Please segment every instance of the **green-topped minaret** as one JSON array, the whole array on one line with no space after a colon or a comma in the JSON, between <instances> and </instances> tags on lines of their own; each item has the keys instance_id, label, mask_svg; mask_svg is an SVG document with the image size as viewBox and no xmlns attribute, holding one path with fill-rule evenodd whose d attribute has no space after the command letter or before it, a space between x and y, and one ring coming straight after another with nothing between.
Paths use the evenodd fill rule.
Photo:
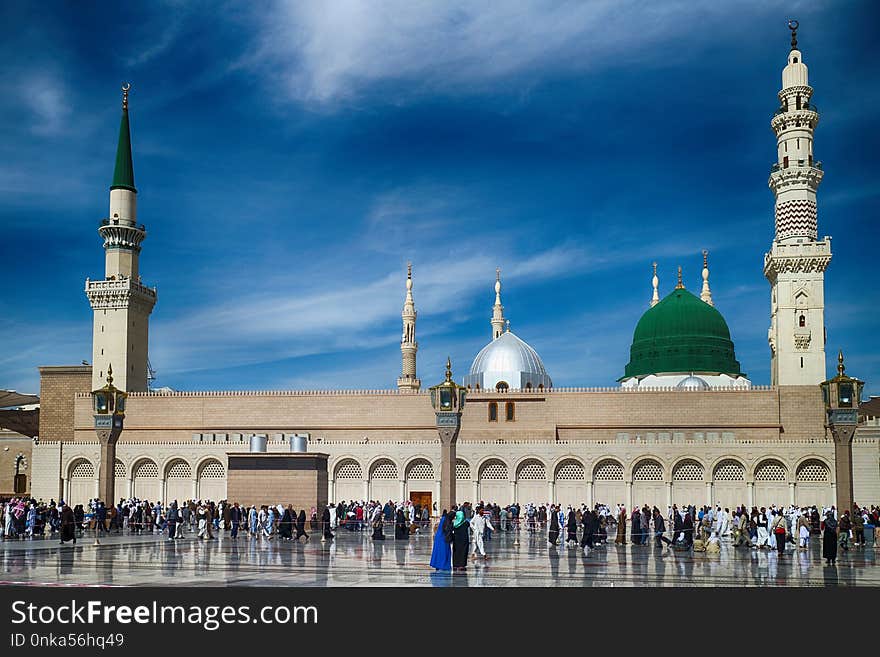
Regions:
<instances>
[{"instance_id":1,"label":"green-topped minaret","mask_svg":"<svg viewBox=\"0 0 880 657\"><path fill-rule=\"evenodd\" d=\"M139 257L142 243L146 236L145 226L137 222L137 193L134 182L129 114L129 93L131 86L127 84L122 87L122 115L113 178L110 188L110 208L108 217L101 220L98 231L102 238L105 252L105 276L99 280L87 279L85 291L94 312L92 376L94 390L101 387L112 364L115 384L126 392L146 391L148 387L148 320L157 297L155 288L146 287L141 281L139 269Z\"/></svg>"},{"instance_id":2,"label":"green-topped minaret","mask_svg":"<svg viewBox=\"0 0 880 657\"><path fill-rule=\"evenodd\" d=\"M131 86L127 83L123 88L123 99L122 112L116 158L113 178L110 189L124 189L136 193L134 179L128 105L128 94Z\"/></svg>"}]
</instances>

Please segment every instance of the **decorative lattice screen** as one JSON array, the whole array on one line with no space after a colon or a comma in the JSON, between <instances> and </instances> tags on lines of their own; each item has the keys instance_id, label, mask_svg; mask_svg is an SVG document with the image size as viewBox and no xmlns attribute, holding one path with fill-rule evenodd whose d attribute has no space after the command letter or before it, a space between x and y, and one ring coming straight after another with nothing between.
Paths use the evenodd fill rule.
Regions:
<instances>
[{"instance_id":1,"label":"decorative lattice screen","mask_svg":"<svg viewBox=\"0 0 880 657\"><path fill-rule=\"evenodd\" d=\"M786 479L786 470L782 464L774 461L768 461L763 463L756 469L755 476L755 481L784 482Z\"/></svg>"},{"instance_id":2,"label":"decorative lattice screen","mask_svg":"<svg viewBox=\"0 0 880 657\"><path fill-rule=\"evenodd\" d=\"M480 475L480 480L508 480L508 471L505 463L498 461L490 461L483 466Z\"/></svg>"},{"instance_id":3,"label":"decorative lattice screen","mask_svg":"<svg viewBox=\"0 0 880 657\"><path fill-rule=\"evenodd\" d=\"M174 462L168 470L167 478L192 478L192 470L190 466L187 462L180 460Z\"/></svg>"},{"instance_id":4,"label":"decorative lattice screen","mask_svg":"<svg viewBox=\"0 0 880 657\"><path fill-rule=\"evenodd\" d=\"M434 470L432 464L424 460L419 460L409 465L407 472L407 480L434 480Z\"/></svg>"},{"instance_id":5,"label":"decorative lattice screen","mask_svg":"<svg viewBox=\"0 0 880 657\"><path fill-rule=\"evenodd\" d=\"M603 461L597 465L594 471L594 479L598 481L623 481L623 467L621 464L614 461Z\"/></svg>"},{"instance_id":6,"label":"decorative lattice screen","mask_svg":"<svg viewBox=\"0 0 880 657\"><path fill-rule=\"evenodd\" d=\"M117 478L124 478L127 473L126 467L125 467L124 463L117 459L114 465L114 476Z\"/></svg>"},{"instance_id":7,"label":"decorative lattice screen","mask_svg":"<svg viewBox=\"0 0 880 657\"><path fill-rule=\"evenodd\" d=\"M714 481L744 481L745 477L745 469L740 463L728 460L721 463L715 468L714 475Z\"/></svg>"},{"instance_id":8,"label":"decorative lattice screen","mask_svg":"<svg viewBox=\"0 0 880 657\"><path fill-rule=\"evenodd\" d=\"M572 480L583 481L585 477L585 474L583 465L575 461L565 461L557 468L556 475L556 481Z\"/></svg>"},{"instance_id":9,"label":"decorative lattice screen","mask_svg":"<svg viewBox=\"0 0 880 657\"><path fill-rule=\"evenodd\" d=\"M146 460L139 463L134 470L133 478L154 478L159 476L159 472L157 464L150 460Z\"/></svg>"},{"instance_id":10,"label":"decorative lattice screen","mask_svg":"<svg viewBox=\"0 0 880 657\"><path fill-rule=\"evenodd\" d=\"M637 465L633 473L633 481L663 481L663 474L662 467L658 463L651 461L646 461Z\"/></svg>"},{"instance_id":11,"label":"decorative lattice screen","mask_svg":"<svg viewBox=\"0 0 880 657\"><path fill-rule=\"evenodd\" d=\"M376 464L373 468L371 476L374 479L397 479L398 475L396 466L393 462L385 460L387 461L382 461Z\"/></svg>"},{"instance_id":12,"label":"decorative lattice screen","mask_svg":"<svg viewBox=\"0 0 880 657\"><path fill-rule=\"evenodd\" d=\"M466 462L461 460L457 460L455 467L455 473L456 479L461 480L469 480L471 477L469 464Z\"/></svg>"},{"instance_id":13,"label":"decorative lattice screen","mask_svg":"<svg viewBox=\"0 0 880 657\"><path fill-rule=\"evenodd\" d=\"M361 465L356 460L349 459L340 463L337 467L335 477L337 480L342 479L362 479L363 477Z\"/></svg>"},{"instance_id":14,"label":"decorative lattice screen","mask_svg":"<svg viewBox=\"0 0 880 657\"><path fill-rule=\"evenodd\" d=\"M209 461L202 466L200 478L219 479L224 478L226 475L224 466L218 461Z\"/></svg>"},{"instance_id":15,"label":"decorative lattice screen","mask_svg":"<svg viewBox=\"0 0 880 657\"><path fill-rule=\"evenodd\" d=\"M520 466L518 473L518 480L546 480L546 469L543 463L536 461L528 461Z\"/></svg>"},{"instance_id":16,"label":"decorative lattice screen","mask_svg":"<svg viewBox=\"0 0 880 657\"><path fill-rule=\"evenodd\" d=\"M73 467L70 472L70 479L77 479L94 478L95 472L93 464L86 460L79 460Z\"/></svg>"},{"instance_id":17,"label":"decorative lattice screen","mask_svg":"<svg viewBox=\"0 0 880 657\"><path fill-rule=\"evenodd\" d=\"M672 476L674 481L702 481L704 478L704 469L702 465L693 461L686 461L677 465Z\"/></svg>"},{"instance_id":18,"label":"decorative lattice screen","mask_svg":"<svg viewBox=\"0 0 880 657\"><path fill-rule=\"evenodd\" d=\"M802 482L829 482L829 473L828 469L823 463L816 461L809 461L804 463L798 468L797 475L797 481Z\"/></svg>"}]
</instances>

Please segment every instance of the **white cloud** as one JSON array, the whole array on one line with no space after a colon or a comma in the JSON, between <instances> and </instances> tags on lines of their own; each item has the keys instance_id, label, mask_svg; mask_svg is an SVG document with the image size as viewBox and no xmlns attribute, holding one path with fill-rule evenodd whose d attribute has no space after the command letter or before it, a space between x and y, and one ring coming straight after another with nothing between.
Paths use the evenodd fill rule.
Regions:
<instances>
[{"instance_id":1,"label":"white cloud","mask_svg":"<svg viewBox=\"0 0 880 657\"><path fill-rule=\"evenodd\" d=\"M709 3L695 10L693 1L667 0L661 3L647 3L636 0L605 0L548 2L544 0L521 0L517 2L477 3L466 0L434 2L339 0L334 2L282 1L270 12L261 7L259 49L244 65L256 66L282 79L293 97L320 103L355 96L366 86L387 80L406 79L423 88L460 89L553 63L564 68L590 69L618 62L658 61L654 45L691 30L696 18L709 39L715 20L728 11ZM668 63L676 54L672 48L662 58Z\"/></svg>"}]
</instances>

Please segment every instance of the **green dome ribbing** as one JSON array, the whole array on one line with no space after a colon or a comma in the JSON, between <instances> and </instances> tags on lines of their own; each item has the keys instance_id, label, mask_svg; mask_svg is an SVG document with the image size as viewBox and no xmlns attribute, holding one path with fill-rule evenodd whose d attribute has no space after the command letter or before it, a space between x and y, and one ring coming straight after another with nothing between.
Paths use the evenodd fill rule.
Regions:
<instances>
[{"instance_id":1,"label":"green dome ribbing","mask_svg":"<svg viewBox=\"0 0 880 657\"><path fill-rule=\"evenodd\" d=\"M137 191L134 184L134 177L132 160L131 143L128 110L123 108L113 179L110 189L126 189L135 192Z\"/></svg>"},{"instance_id":2,"label":"green dome ribbing","mask_svg":"<svg viewBox=\"0 0 880 657\"><path fill-rule=\"evenodd\" d=\"M720 312L683 288L677 288L643 315L636 326L630 352L631 358L625 369L625 375L620 380L654 374L696 373L726 374L732 376L744 376L735 357L734 347L727 324Z\"/></svg>"}]
</instances>

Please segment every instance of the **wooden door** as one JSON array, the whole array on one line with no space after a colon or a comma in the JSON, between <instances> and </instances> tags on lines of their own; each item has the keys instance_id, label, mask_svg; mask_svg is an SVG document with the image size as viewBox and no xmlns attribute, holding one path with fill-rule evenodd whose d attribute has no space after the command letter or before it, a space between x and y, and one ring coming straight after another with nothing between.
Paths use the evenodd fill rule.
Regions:
<instances>
[{"instance_id":1,"label":"wooden door","mask_svg":"<svg viewBox=\"0 0 880 657\"><path fill-rule=\"evenodd\" d=\"M425 492L411 491L409 495L410 500L413 505L420 505L421 508L428 508L429 513L433 513L432 508L432 492Z\"/></svg>"}]
</instances>

